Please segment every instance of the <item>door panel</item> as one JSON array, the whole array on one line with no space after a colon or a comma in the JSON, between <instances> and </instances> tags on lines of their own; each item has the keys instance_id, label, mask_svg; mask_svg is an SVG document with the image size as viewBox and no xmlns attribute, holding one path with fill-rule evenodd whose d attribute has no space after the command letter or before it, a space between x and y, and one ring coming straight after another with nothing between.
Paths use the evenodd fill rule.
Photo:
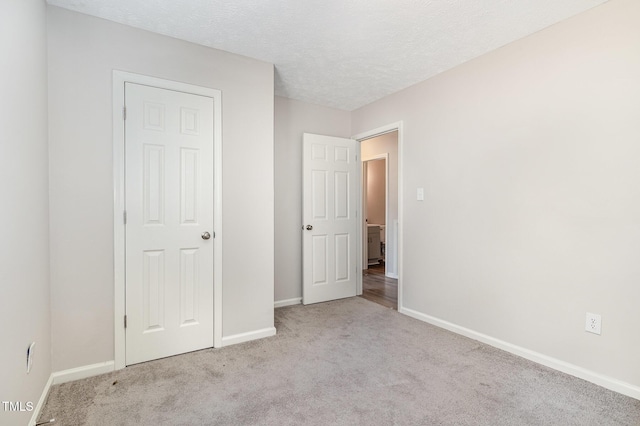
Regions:
<instances>
[{"instance_id":1,"label":"door panel","mask_svg":"<svg viewBox=\"0 0 640 426\"><path fill-rule=\"evenodd\" d=\"M212 98L130 83L125 83L125 95L127 118L125 124L125 202L127 214L126 235L126 361L127 365L213 346L213 241L200 237L205 232L213 233L213 126L214 106Z\"/></svg>"},{"instance_id":2,"label":"door panel","mask_svg":"<svg viewBox=\"0 0 640 426\"><path fill-rule=\"evenodd\" d=\"M303 151L303 303L308 304L355 296L357 287L357 246L353 243L357 240L358 222L356 209L358 193L356 187L358 180L357 142L353 140L304 133ZM312 229L306 230L309 224Z\"/></svg>"}]
</instances>

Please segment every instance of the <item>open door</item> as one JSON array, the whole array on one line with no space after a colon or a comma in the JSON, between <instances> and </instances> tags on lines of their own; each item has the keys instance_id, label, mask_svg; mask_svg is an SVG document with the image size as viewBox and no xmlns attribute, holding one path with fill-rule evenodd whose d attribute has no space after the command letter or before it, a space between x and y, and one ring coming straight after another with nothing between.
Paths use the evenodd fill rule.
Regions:
<instances>
[{"instance_id":1,"label":"open door","mask_svg":"<svg viewBox=\"0 0 640 426\"><path fill-rule=\"evenodd\" d=\"M355 296L359 272L357 254L359 217L357 217L358 195L358 145L355 140L324 136L304 133L303 141L303 305Z\"/></svg>"}]
</instances>

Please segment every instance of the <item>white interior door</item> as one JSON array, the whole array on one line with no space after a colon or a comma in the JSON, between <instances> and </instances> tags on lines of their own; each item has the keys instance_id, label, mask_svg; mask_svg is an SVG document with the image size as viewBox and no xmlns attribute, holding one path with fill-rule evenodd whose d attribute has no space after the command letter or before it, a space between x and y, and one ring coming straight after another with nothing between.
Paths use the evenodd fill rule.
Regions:
<instances>
[{"instance_id":1,"label":"white interior door","mask_svg":"<svg viewBox=\"0 0 640 426\"><path fill-rule=\"evenodd\" d=\"M357 215L359 175L359 163L357 157L357 144L355 140L309 134L304 134L303 145L303 303L308 304L355 296L357 288L358 266L357 252L359 219Z\"/></svg>"},{"instance_id":2,"label":"white interior door","mask_svg":"<svg viewBox=\"0 0 640 426\"><path fill-rule=\"evenodd\" d=\"M125 83L126 118L125 125L125 176L126 240L126 365L132 364L213 346L213 234L213 214L214 202L213 179L213 127L214 107L212 98L130 83Z\"/></svg>"}]
</instances>

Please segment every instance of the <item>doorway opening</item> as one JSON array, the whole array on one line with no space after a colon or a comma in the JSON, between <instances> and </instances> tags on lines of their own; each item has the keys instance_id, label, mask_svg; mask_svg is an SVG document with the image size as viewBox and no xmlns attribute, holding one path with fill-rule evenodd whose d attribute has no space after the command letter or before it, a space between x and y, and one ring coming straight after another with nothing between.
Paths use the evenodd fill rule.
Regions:
<instances>
[{"instance_id":1,"label":"doorway opening","mask_svg":"<svg viewBox=\"0 0 640 426\"><path fill-rule=\"evenodd\" d=\"M360 147L362 166L362 233L363 237L362 246L362 297L393 309L398 309L398 159L398 129L363 140Z\"/></svg>"}]
</instances>

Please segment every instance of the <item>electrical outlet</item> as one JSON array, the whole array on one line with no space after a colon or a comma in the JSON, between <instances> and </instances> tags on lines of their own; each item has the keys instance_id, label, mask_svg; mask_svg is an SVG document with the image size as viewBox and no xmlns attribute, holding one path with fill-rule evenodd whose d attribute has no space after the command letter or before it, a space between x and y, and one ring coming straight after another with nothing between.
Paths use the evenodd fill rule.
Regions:
<instances>
[{"instance_id":1,"label":"electrical outlet","mask_svg":"<svg viewBox=\"0 0 640 426\"><path fill-rule=\"evenodd\" d=\"M595 314L587 312L586 315L585 331L600 335L601 333L601 314Z\"/></svg>"},{"instance_id":2,"label":"electrical outlet","mask_svg":"<svg viewBox=\"0 0 640 426\"><path fill-rule=\"evenodd\" d=\"M29 374L32 366L33 359L35 347L35 342L32 342L28 348L27 351L27 374Z\"/></svg>"}]
</instances>

